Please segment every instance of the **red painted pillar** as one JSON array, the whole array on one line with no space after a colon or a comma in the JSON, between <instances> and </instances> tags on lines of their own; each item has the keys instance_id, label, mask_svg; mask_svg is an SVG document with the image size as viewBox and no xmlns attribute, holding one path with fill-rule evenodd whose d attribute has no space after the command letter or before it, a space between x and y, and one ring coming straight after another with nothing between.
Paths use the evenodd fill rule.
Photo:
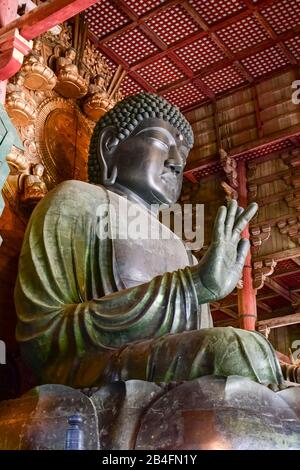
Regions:
<instances>
[{"instance_id":1,"label":"red painted pillar","mask_svg":"<svg viewBox=\"0 0 300 470\"><path fill-rule=\"evenodd\" d=\"M18 0L0 0L0 27L6 26L9 22L14 20L17 17ZM0 81L0 102L4 104L5 100L6 92L6 88L7 80L2 80L4 81Z\"/></svg>"},{"instance_id":2,"label":"red painted pillar","mask_svg":"<svg viewBox=\"0 0 300 470\"><path fill-rule=\"evenodd\" d=\"M257 317L256 294L256 289L253 288L251 254L250 250L249 250L243 271L243 288L238 290L238 308L239 324L240 328L248 330L255 330L255 328ZM239 205L245 208L248 204L247 189L246 166L244 161L240 161L238 164L239 200ZM242 237L250 239L248 225L242 233Z\"/></svg>"}]
</instances>

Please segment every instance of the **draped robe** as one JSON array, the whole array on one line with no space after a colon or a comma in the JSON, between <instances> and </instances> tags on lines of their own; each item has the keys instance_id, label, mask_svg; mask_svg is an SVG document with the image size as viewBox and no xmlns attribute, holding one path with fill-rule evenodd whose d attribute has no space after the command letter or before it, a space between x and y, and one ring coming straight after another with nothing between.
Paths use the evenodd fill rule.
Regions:
<instances>
[{"instance_id":1,"label":"draped robe","mask_svg":"<svg viewBox=\"0 0 300 470\"><path fill-rule=\"evenodd\" d=\"M212 328L210 313L206 305L199 305L189 265L189 260L182 241L175 236L170 240L120 240L98 236L105 225L112 234L111 208L117 207L121 197L102 187L76 181L67 181L56 187L34 209L27 228L20 257L18 275L15 291L15 301L18 318L16 335L25 361L34 372L39 383L61 383L77 387L89 387L117 380L140 379L159 382L186 380L208 374L246 376L260 383L279 383L283 380L279 364L271 345L261 334L232 328ZM151 220L154 216L144 210L144 220Z\"/></svg>"}]
</instances>

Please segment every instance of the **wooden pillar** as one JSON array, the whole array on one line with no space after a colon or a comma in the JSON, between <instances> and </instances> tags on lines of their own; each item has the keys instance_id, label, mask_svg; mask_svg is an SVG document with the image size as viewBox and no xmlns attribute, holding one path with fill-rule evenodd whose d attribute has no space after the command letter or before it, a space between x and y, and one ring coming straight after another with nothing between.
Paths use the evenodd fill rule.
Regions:
<instances>
[{"instance_id":1,"label":"wooden pillar","mask_svg":"<svg viewBox=\"0 0 300 470\"><path fill-rule=\"evenodd\" d=\"M0 28L6 26L7 24L15 19L17 15L18 1L19 0L0 0ZM7 80L3 80L1 81L0 82L0 103L5 104L6 88Z\"/></svg>"},{"instance_id":2,"label":"wooden pillar","mask_svg":"<svg viewBox=\"0 0 300 470\"><path fill-rule=\"evenodd\" d=\"M249 250L243 271L243 288L238 289L238 308L239 324L240 328L248 330L255 330L255 328L257 317L256 294L256 289L253 288L251 254L250 250ZM238 164L238 176L239 188L238 190L239 198L238 197L239 205L245 208L248 204L247 187L246 166L244 161L240 161ZM248 225L242 233L242 237L249 239L249 229Z\"/></svg>"}]
</instances>

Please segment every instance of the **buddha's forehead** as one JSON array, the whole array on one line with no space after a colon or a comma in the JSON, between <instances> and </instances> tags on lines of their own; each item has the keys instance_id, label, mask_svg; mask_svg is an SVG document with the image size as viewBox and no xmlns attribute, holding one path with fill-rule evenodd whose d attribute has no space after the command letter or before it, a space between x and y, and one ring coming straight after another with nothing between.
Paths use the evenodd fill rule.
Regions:
<instances>
[{"instance_id":1,"label":"buddha's forehead","mask_svg":"<svg viewBox=\"0 0 300 470\"><path fill-rule=\"evenodd\" d=\"M143 133L153 133L158 132L156 133L161 133L168 136L169 135L173 137L176 141L186 145L188 145L183 135L178 128L174 127L173 125L166 121L162 119L158 118L147 118L140 122L136 127L132 133L132 136Z\"/></svg>"}]
</instances>

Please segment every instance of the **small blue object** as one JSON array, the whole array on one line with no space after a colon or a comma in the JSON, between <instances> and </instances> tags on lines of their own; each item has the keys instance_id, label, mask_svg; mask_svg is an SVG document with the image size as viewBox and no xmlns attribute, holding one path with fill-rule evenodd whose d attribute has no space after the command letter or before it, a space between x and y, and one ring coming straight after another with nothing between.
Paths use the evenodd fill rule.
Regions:
<instances>
[{"instance_id":1,"label":"small blue object","mask_svg":"<svg viewBox=\"0 0 300 470\"><path fill-rule=\"evenodd\" d=\"M83 421L80 414L76 414L69 417L68 421L69 427L66 433L65 450L84 450L84 435L81 426Z\"/></svg>"}]
</instances>

